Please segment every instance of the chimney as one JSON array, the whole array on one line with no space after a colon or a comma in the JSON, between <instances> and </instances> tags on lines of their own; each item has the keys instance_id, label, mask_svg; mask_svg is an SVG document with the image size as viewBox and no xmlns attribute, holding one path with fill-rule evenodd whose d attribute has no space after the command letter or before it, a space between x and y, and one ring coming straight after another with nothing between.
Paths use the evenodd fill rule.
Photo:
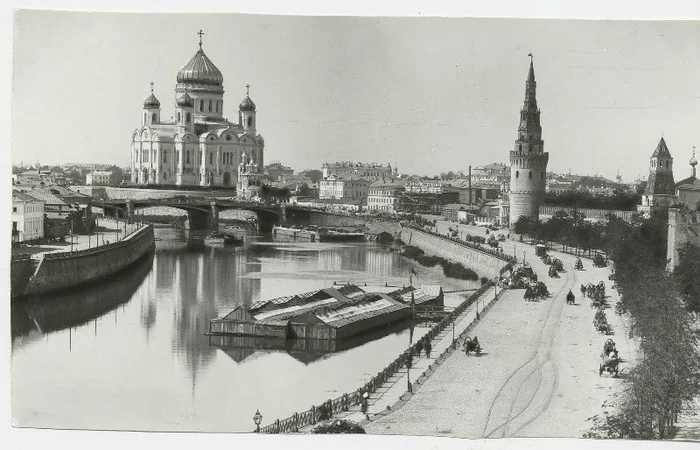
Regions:
<instances>
[{"instance_id":1,"label":"chimney","mask_svg":"<svg viewBox=\"0 0 700 450\"><path fill-rule=\"evenodd\" d=\"M471 207L472 201L472 168L470 164L469 169L468 181L469 189L469 204Z\"/></svg>"}]
</instances>

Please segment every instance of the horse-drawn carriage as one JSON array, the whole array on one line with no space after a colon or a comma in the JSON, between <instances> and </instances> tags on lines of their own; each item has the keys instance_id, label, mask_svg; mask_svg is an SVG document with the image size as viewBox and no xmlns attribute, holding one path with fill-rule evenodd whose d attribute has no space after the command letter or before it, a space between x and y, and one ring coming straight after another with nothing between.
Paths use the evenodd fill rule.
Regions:
<instances>
[{"instance_id":1,"label":"horse-drawn carriage","mask_svg":"<svg viewBox=\"0 0 700 450\"><path fill-rule=\"evenodd\" d=\"M614 340L613 342L612 339L608 339L604 345L603 353L601 355L601 361L599 365L599 375L600 377L605 370L608 373L613 375L613 377L617 377L619 373L619 366L620 360L617 349L616 351Z\"/></svg>"},{"instance_id":2,"label":"horse-drawn carriage","mask_svg":"<svg viewBox=\"0 0 700 450\"><path fill-rule=\"evenodd\" d=\"M503 278L500 283L509 288L514 289L522 289L527 287L529 283L537 281L537 276L534 272L531 267L527 266L521 266L513 272L510 278Z\"/></svg>"},{"instance_id":3,"label":"horse-drawn carriage","mask_svg":"<svg viewBox=\"0 0 700 450\"><path fill-rule=\"evenodd\" d=\"M548 273L549 277L554 278L559 278L559 276L558 272L554 266L550 266L548 270Z\"/></svg>"},{"instance_id":4,"label":"horse-drawn carriage","mask_svg":"<svg viewBox=\"0 0 700 450\"><path fill-rule=\"evenodd\" d=\"M563 272L564 270L564 265L562 261L561 260L557 258L553 258L551 261L551 266L558 272Z\"/></svg>"},{"instance_id":5,"label":"horse-drawn carriage","mask_svg":"<svg viewBox=\"0 0 700 450\"><path fill-rule=\"evenodd\" d=\"M596 252L596 256L594 258L593 263L594 267L598 267L598 268L607 266L607 262L605 258L600 254Z\"/></svg>"},{"instance_id":6,"label":"horse-drawn carriage","mask_svg":"<svg viewBox=\"0 0 700 450\"><path fill-rule=\"evenodd\" d=\"M604 310L598 310L594 317L593 323L596 331L605 333L607 335L611 334L612 331L610 326L607 321L607 320Z\"/></svg>"},{"instance_id":7,"label":"horse-drawn carriage","mask_svg":"<svg viewBox=\"0 0 700 450\"><path fill-rule=\"evenodd\" d=\"M463 347L466 355L468 356L472 353L474 353L478 356L481 354L482 350L477 338L476 335L474 339L467 337L464 343Z\"/></svg>"},{"instance_id":8,"label":"horse-drawn carriage","mask_svg":"<svg viewBox=\"0 0 700 450\"><path fill-rule=\"evenodd\" d=\"M535 244L535 254L539 257L544 257L546 254L547 249L545 245L541 244L537 244L536 246Z\"/></svg>"},{"instance_id":9,"label":"horse-drawn carriage","mask_svg":"<svg viewBox=\"0 0 700 450\"><path fill-rule=\"evenodd\" d=\"M549 292L547 287L544 282L531 282L526 286L524 296L524 300L529 301L533 301L540 298L545 298L549 296Z\"/></svg>"}]
</instances>

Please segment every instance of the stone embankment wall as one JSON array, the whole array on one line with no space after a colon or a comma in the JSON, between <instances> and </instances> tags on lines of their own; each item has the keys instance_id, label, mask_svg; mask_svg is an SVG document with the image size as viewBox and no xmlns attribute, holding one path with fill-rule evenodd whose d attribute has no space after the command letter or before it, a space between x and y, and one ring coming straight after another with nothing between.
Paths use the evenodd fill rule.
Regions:
<instances>
[{"instance_id":1,"label":"stone embankment wall","mask_svg":"<svg viewBox=\"0 0 700 450\"><path fill-rule=\"evenodd\" d=\"M669 270L673 270L678 264L679 260L679 250L687 244L700 246L700 212L696 211L684 211L672 207L669 211L668 228L667 251L668 266Z\"/></svg>"},{"instance_id":2,"label":"stone embankment wall","mask_svg":"<svg viewBox=\"0 0 700 450\"><path fill-rule=\"evenodd\" d=\"M505 259L456 242L446 237L424 232L413 228L403 227L400 233L401 240L406 244L418 247L427 254L431 255L440 256L459 263L477 272L480 277L486 276L488 278L492 279L499 275L502 268L509 263Z\"/></svg>"},{"instance_id":3,"label":"stone embankment wall","mask_svg":"<svg viewBox=\"0 0 700 450\"><path fill-rule=\"evenodd\" d=\"M104 278L122 270L153 250L155 246L153 227L149 225L142 228L127 236L124 240L91 249L73 252L51 253L45 255L23 289L18 265L18 275L12 275L12 297L32 296L44 294L68 288L92 281ZM15 272L14 262L10 271Z\"/></svg>"},{"instance_id":4,"label":"stone embankment wall","mask_svg":"<svg viewBox=\"0 0 700 450\"><path fill-rule=\"evenodd\" d=\"M545 206L541 206L539 211L540 219L547 219L559 211L564 211L570 215L575 210L576 210L585 215L586 218L601 221L607 220L607 216L611 214L626 221L631 220L632 216L638 212L636 211L612 210L581 208L575 208L556 206Z\"/></svg>"}]
</instances>

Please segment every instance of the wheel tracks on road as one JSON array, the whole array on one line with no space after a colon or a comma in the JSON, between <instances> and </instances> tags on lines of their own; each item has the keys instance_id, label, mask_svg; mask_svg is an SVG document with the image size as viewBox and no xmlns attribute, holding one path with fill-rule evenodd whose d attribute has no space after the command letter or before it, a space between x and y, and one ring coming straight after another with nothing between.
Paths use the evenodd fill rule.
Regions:
<instances>
[{"instance_id":1,"label":"wheel tracks on road","mask_svg":"<svg viewBox=\"0 0 700 450\"><path fill-rule=\"evenodd\" d=\"M528 410L536 398L545 377L542 369L550 360L550 353L558 323L563 309L566 292L575 282L575 274L572 266L572 272L567 272L566 281L560 290L554 295L548 310L538 338L539 345L530 358L513 372L506 380L496 394L490 405L482 434L482 438L512 436L534 421L548 406L557 385L558 375L555 364L551 364L552 370L552 381L543 398L545 402L539 409L532 412L532 416L513 431L509 432L509 427ZM533 375L538 375L538 382L531 395L517 413L513 414L521 393ZM498 407L508 410L504 421L489 431L489 425ZM506 393L515 389L515 394L511 397ZM552 310L556 310L556 318L552 316ZM549 339L543 340L545 336L545 328ZM535 364L534 368L527 368Z\"/></svg>"}]
</instances>

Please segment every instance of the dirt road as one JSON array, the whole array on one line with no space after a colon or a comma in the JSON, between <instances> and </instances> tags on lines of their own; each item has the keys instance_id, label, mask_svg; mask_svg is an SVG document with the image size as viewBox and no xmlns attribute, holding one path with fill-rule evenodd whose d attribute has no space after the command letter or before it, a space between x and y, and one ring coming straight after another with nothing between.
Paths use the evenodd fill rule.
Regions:
<instances>
[{"instance_id":1,"label":"dirt road","mask_svg":"<svg viewBox=\"0 0 700 450\"><path fill-rule=\"evenodd\" d=\"M480 358L457 353L450 357L405 405L391 413L368 424L366 428L369 433L386 434L437 435L471 438L532 437L579 437L591 427L588 418L602 411L601 405L620 387L621 379L598 374L600 354L606 338L613 338L622 357L627 360L633 359L635 344L628 340L624 325L613 310L618 298L608 278L610 269L594 269L589 261L584 261L586 270L579 272L573 269L575 258L571 255L549 252L564 262L566 270L559 278L548 278L546 265L534 255L533 247L510 241L520 256L524 253L541 280L546 282L552 296L539 301L527 302L523 300L523 290L509 290L474 330L484 350ZM590 300L581 298L580 285L605 281L610 308L605 311L615 335L608 336L597 333L592 323L595 310L590 307ZM571 288L576 296L576 305L567 305L565 297ZM622 378L627 364L623 364Z\"/></svg>"}]
</instances>

